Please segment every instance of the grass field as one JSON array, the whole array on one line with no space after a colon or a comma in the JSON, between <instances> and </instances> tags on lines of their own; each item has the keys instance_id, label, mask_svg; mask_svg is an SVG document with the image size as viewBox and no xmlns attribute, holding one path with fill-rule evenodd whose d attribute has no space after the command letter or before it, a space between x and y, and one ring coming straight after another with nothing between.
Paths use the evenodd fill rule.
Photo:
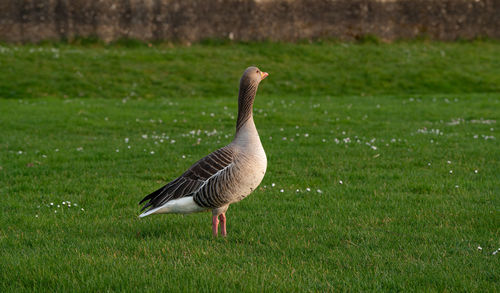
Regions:
<instances>
[{"instance_id":1,"label":"grass field","mask_svg":"<svg viewBox=\"0 0 500 293\"><path fill-rule=\"evenodd\" d=\"M401 291L456 291L499 292L500 252L500 203L500 42L359 44L325 42L310 44L201 44L189 47L156 44L152 46L0 45L0 292L39 291ZM268 159L268 171L258 191L228 210L228 238L212 238L210 213L190 215L162 215L138 219L140 198L179 175L196 160L231 141L235 126L237 83L244 68L254 64L271 74L259 87L254 109L255 119Z\"/></svg>"}]
</instances>

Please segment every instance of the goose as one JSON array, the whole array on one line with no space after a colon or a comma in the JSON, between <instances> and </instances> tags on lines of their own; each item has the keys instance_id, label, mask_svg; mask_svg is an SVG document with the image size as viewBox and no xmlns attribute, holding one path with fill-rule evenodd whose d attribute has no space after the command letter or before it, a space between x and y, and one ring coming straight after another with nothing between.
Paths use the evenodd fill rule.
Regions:
<instances>
[{"instance_id":1,"label":"goose","mask_svg":"<svg viewBox=\"0 0 500 293\"><path fill-rule=\"evenodd\" d=\"M147 201L140 211L144 211L139 217L143 217L154 214L174 213L187 214L212 210L212 230L214 237L218 235L219 221L221 225L221 235L226 237L226 218L225 214L230 204L241 201L257 188L265 174L267 166L267 158L253 119L253 105L258 86L269 74L252 65L245 70L240 80L238 100L238 113L235 136L231 143L209 154L193 164L190 168L177 178L155 191L146 196L140 201L139 206Z\"/></svg>"}]
</instances>

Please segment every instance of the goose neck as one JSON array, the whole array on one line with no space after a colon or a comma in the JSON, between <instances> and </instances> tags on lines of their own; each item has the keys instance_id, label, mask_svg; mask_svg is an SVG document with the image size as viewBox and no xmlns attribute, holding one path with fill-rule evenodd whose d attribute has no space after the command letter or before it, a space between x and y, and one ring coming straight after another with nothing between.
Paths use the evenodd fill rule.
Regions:
<instances>
[{"instance_id":1,"label":"goose neck","mask_svg":"<svg viewBox=\"0 0 500 293\"><path fill-rule=\"evenodd\" d=\"M244 146L253 145L256 143L260 143L260 140L259 135L254 122L253 117L250 117L249 119L245 121L241 127L237 129L234 140L234 142L240 145Z\"/></svg>"},{"instance_id":2,"label":"goose neck","mask_svg":"<svg viewBox=\"0 0 500 293\"><path fill-rule=\"evenodd\" d=\"M258 84L252 83L246 84L241 81L238 102L238 115L236 127L237 131L245 125L247 121L251 119L253 124L253 106L254 100L257 90Z\"/></svg>"}]
</instances>

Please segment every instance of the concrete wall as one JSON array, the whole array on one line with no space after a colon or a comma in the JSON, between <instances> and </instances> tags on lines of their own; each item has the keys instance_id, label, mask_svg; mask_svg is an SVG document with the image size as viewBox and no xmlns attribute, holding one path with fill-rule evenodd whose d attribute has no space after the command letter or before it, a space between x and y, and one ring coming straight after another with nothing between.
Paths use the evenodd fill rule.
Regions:
<instances>
[{"instance_id":1,"label":"concrete wall","mask_svg":"<svg viewBox=\"0 0 500 293\"><path fill-rule=\"evenodd\" d=\"M393 0L387 1L363 0L157 0L0 0L0 40L10 42L37 42L43 40L71 39L77 37L97 37L107 42L124 38L144 40L162 40L190 42L206 39L262 40L289 41L324 38L354 39L367 35L374 35L386 40L409 39L421 36L442 40L471 39L481 37L500 39L500 0Z\"/></svg>"}]
</instances>

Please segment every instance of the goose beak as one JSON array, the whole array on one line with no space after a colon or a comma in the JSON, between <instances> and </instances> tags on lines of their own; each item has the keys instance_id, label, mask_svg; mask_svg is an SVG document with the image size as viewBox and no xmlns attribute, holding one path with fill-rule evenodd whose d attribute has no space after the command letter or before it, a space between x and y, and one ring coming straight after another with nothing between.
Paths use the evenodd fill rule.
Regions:
<instances>
[{"instance_id":1,"label":"goose beak","mask_svg":"<svg viewBox=\"0 0 500 293\"><path fill-rule=\"evenodd\" d=\"M261 72L261 80L265 79L269 74L266 72Z\"/></svg>"}]
</instances>

